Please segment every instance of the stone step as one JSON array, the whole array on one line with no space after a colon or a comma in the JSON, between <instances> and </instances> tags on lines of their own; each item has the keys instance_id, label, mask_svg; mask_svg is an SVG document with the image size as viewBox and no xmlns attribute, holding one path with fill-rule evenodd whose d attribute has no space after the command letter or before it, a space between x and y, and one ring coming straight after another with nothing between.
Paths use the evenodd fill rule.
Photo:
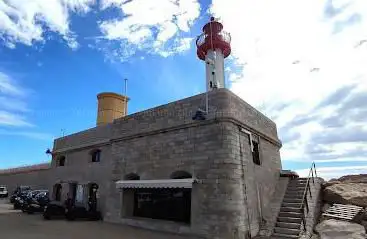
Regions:
<instances>
[{"instance_id":1,"label":"stone step","mask_svg":"<svg viewBox=\"0 0 367 239\"><path fill-rule=\"evenodd\" d=\"M304 191L305 190L305 186L301 185L289 185L287 188L287 190L300 190Z\"/></svg>"},{"instance_id":2,"label":"stone step","mask_svg":"<svg viewBox=\"0 0 367 239\"><path fill-rule=\"evenodd\" d=\"M281 207L280 210L280 212L301 212L301 209L297 207Z\"/></svg>"},{"instance_id":3,"label":"stone step","mask_svg":"<svg viewBox=\"0 0 367 239\"><path fill-rule=\"evenodd\" d=\"M307 183L307 181L293 181L292 183L292 181L287 184L289 185L306 185Z\"/></svg>"},{"instance_id":4,"label":"stone step","mask_svg":"<svg viewBox=\"0 0 367 239\"><path fill-rule=\"evenodd\" d=\"M283 234L292 235L296 235L298 236L300 232L300 229L293 229L287 228L275 227L274 230L274 232Z\"/></svg>"},{"instance_id":5,"label":"stone step","mask_svg":"<svg viewBox=\"0 0 367 239\"><path fill-rule=\"evenodd\" d=\"M288 189L287 188L286 193L294 193L303 194L304 192L304 190L298 190Z\"/></svg>"},{"instance_id":6,"label":"stone step","mask_svg":"<svg viewBox=\"0 0 367 239\"><path fill-rule=\"evenodd\" d=\"M304 191L306 187L303 185L289 185L286 190L295 190Z\"/></svg>"},{"instance_id":7,"label":"stone step","mask_svg":"<svg viewBox=\"0 0 367 239\"><path fill-rule=\"evenodd\" d=\"M297 202L283 202L281 206L282 207L295 207L300 208L302 204L301 205L301 201Z\"/></svg>"},{"instance_id":8,"label":"stone step","mask_svg":"<svg viewBox=\"0 0 367 239\"><path fill-rule=\"evenodd\" d=\"M301 205L302 201L302 198L299 199L291 197L291 198L284 197L283 199L283 203L300 203Z\"/></svg>"},{"instance_id":9,"label":"stone step","mask_svg":"<svg viewBox=\"0 0 367 239\"><path fill-rule=\"evenodd\" d=\"M292 183L307 183L307 179L297 179L295 180L291 180L290 179L289 184Z\"/></svg>"},{"instance_id":10,"label":"stone step","mask_svg":"<svg viewBox=\"0 0 367 239\"><path fill-rule=\"evenodd\" d=\"M304 190L289 189L288 190L287 188L286 193L293 194L291 193L296 194L302 194L303 196Z\"/></svg>"},{"instance_id":11,"label":"stone step","mask_svg":"<svg viewBox=\"0 0 367 239\"><path fill-rule=\"evenodd\" d=\"M302 218L302 213L300 212L279 212L278 216L281 217L287 217L298 218Z\"/></svg>"},{"instance_id":12,"label":"stone step","mask_svg":"<svg viewBox=\"0 0 367 239\"><path fill-rule=\"evenodd\" d=\"M295 229L300 229L301 223L284 222L283 222L276 222L276 227L286 228Z\"/></svg>"},{"instance_id":13,"label":"stone step","mask_svg":"<svg viewBox=\"0 0 367 239\"><path fill-rule=\"evenodd\" d=\"M302 201L303 197L303 195L301 194L285 194L284 198L283 200L284 202L284 199L297 199Z\"/></svg>"},{"instance_id":14,"label":"stone step","mask_svg":"<svg viewBox=\"0 0 367 239\"><path fill-rule=\"evenodd\" d=\"M277 219L278 222L282 222L297 223L301 223L302 221L302 219L301 218L287 217L280 217L280 215Z\"/></svg>"},{"instance_id":15,"label":"stone step","mask_svg":"<svg viewBox=\"0 0 367 239\"><path fill-rule=\"evenodd\" d=\"M305 183L303 184L307 183L307 180L291 180L291 182L290 180L288 184L297 183Z\"/></svg>"},{"instance_id":16,"label":"stone step","mask_svg":"<svg viewBox=\"0 0 367 239\"><path fill-rule=\"evenodd\" d=\"M285 194L285 198L287 195L294 196L301 196L301 197L305 194L302 192L297 192L287 191Z\"/></svg>"},{"instance_id":17,"label":"stone step","mask_svg":"<svg viewBox=\"0 0 367 239\"><path fill-rule=\"evenodd\" d=\"M297 239L299 238L298 234L297 236L293 235L290 235L278 233L273 233L271 237L273 239L281 239L292 238Z\"/></svg>"}]
</instances>

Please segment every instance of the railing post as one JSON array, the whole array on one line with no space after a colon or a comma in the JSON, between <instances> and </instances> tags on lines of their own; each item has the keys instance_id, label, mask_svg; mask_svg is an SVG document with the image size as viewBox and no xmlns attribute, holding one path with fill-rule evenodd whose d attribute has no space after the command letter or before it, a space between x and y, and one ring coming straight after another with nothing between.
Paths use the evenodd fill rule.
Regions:
<instances>
[{"instance_id":1,"label":"railing post","mask_svg":"<svg viewBox=\"0 0 367 239\"><path fill-rule=\"evenodd\" d=\"M305 204L307 213L309 213L309 207L307 199L307 195L305 198Z\"/></svg>"},{"instance_id":2,"label":"railing post","mask_svg":"<svg viewBox=\"0 0 367 239\"><path fill-rule=\"evenodd\" d=\"M304 191L303 196L302 203L300 209L301 209L303 214L302 219L304 229L307 230L306 228L305 209L306 207L307 215L310 211L307 197L307 191L309 191L310 197L311 199L312 197L312 195L310 183L310 177L312 177L313 184L315 184L315 176L317 179L317 175L315 163L313 162L310 169ZM314 172L313 170L315 170L315 174Z\"/></svg>"},{"instance_id":3,"label":"railing post","mask_svg":"<svg viewBox=\"0 0 367 239\"><path fill-rule=\"evenodd\" d=\"M317 173L315 163L313 163L315 174L316 179L317 177Z\"/></svg>"}]
</instances>

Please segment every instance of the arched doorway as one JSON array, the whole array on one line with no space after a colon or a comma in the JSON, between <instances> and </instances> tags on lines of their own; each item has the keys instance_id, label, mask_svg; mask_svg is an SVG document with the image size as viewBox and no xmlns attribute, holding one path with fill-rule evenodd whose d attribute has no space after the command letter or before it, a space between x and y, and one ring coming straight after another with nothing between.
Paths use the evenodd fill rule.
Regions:
<instances>
[{"instance_id":1,"label":"arched doorway","mask_svg":"<svg viewBox=\"0 0 367 239\"><path fill-rule=\"evenodd\" d=\"M170 175L171 180L172 179L179 179L192 178L192 175L189 173L185 171L176 171L174 172Z\"/></svg>"},{"instance_id":2,"label":"arched doorway","mask_svg":"<svg viewBox=\"0 0 367 239\"><path fill-rule=\"evenodd\" d=\"M61 201L62 189L62 185L59 183L58 183L54 185L53 190L53 194L55 201Z\"/></svg>"},{"instance_id":3,"label":"arched doorway","mask_svg":"<svg viewBox=\"0 0 367 239\"><path fill-rule=\"evenodd\" d=\"M88 186L88 200L89 210L92 211L96 211L97 209L98 191L99 187L98 184L94 183L89 183Z\"/></svg>"},{"instance_id":4,"label":"arched doorway","mask_svg":"<svg viewBox=\"0 0 367 239\"><path fill-rule=\"evenodd\" d=\"M134 173L130 173L124 176L124 180L140 180L140 176L138 174Z\"/></svg>"}]
</instances>

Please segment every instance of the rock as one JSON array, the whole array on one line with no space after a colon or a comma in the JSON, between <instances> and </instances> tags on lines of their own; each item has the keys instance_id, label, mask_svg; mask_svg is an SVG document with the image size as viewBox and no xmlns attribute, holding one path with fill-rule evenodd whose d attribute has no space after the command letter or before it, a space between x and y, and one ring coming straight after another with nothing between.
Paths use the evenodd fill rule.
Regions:
<instances>
[{"instance_id":1,"label":"rock","mask_svg":"<svg viewBox=\"0 0 367 239\"><path fill-rule=\"evenodd\" d=\"M357 175L349 175L343 176L338 179L336 181L344 183L367 183L367 174L361 174ZM332 182L335 181L335 179L333 179L328 182Z\"/></svg>"},{"instance_id":2,"label":"rock","mask_svg":"<svg viewBox=\"0 0 367 239\"><path fill-rule=\"evenodd\" d=\"M363 220L361 223L362 227L363 225L366 231L367 231L367 220Z\"/></svg>"},{"instance_id":3,"label":"rock","mask_svg":"<svg viewBox=\"0 0 367 239\"><path fill-rule=\"evenodd\" d=\"M367 221L367 208L364 213L364 215L362 219L363 220Z\"/></svg>"},{"instance_id":4,"label":"rock","mask_svg":"<svg viewBox=\"0 0 367 239\"><path fill-rule=\"evenodd\" d=\"M304 233L300 235L299 239L320 239L320 238L317 234L311 233Z\"/></svg>"},{"instance_id":5,"label":"rock","mask_svg":"<svg viewBox=\"0 0 367 239\"><path fill-rule=\"evenodd\" d=\"M332 206L330 204L326 203L322 206L321 212L325 212Z\"/></svg>"},{"instance_id":6,"label":"rock","mask_svg":"<svg viewBox=\"0 0 367 239\"><path fill-rule=\"evenodd\" d=\"M320 239L320 236L316 235L318 234L313 234L311 238L309 239Z\"/></svg>"},{"instance_id":7,"label":"rock","mask_svg":"<svg viewBox=\"0 0 367 239\"><path fill-rule=\"evenodd\" d=\"M319 235L321 239L366 239L366 233L365 228L361 225L354 223L353 223L332 219L328 220L325 220L316 226L316 231Z\"/></svg>"},{"instance_id":8,"label":"rock","mask_svg":"<svg viewBox=\"0 0 367 239\"><path fill-rule=\"evenodd\" d=\"M339 183L326 187L324 190L324 201L328 203L332 203L351 204L363 207L367 207L367 184L363 183Z\"/></svg>"},{"instance_id":9,"label":"rock","mask_svg":"<svg viewBox=\"0 0 367 239\"><path fill-rule=\"evenodd\" d=\"M323 188L325 188L332 185L337 184L342 182L338 181L327 181L329 182L324 182L322 185Z\"/></svg>"}]
</instances>

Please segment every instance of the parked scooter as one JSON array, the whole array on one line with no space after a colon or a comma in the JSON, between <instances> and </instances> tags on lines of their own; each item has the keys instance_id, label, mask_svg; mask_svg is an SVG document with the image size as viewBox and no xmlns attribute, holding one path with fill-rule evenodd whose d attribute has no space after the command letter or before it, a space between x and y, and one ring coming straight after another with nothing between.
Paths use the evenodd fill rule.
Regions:
<instances>
[{"instance_id":1,"label":"parked scooter","mask_svg":"<svg viewBox=\"0 0 367 239\"><path fill-rule=\"evenodd\" d=\"M42 212L44 211L44 207L49 203L49 195L47 190L43 190L45 191L37 191L32 195L31 195L28 197L27 198L23 204L22 209L23 212L28 212L26 213L31 214L35 212Z\"/></svg>"}]
</instances>

